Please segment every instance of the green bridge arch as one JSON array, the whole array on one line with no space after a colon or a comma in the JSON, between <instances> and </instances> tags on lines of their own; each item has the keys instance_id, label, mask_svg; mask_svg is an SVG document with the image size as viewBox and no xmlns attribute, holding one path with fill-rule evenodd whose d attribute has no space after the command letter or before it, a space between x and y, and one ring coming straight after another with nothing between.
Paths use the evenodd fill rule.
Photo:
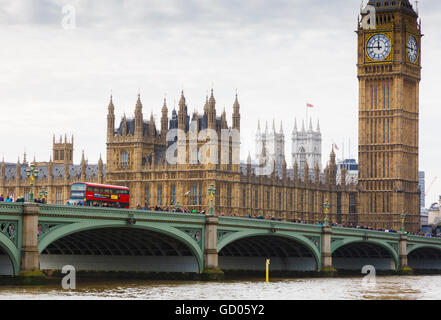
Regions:
<instances>
[{"instance_id":1,"label":"green bridge arch","mask_svg":"<svg viewBox=\"0 0 441 320\"><path fill-rule=\"evenodd\" d=\"M441 252L441 247L439 245L429 244L415 244L410 248L408 249L407 254L408 255L412 252L418 249L425 248L432 248L437 250Z\"/></svg>"},{"instance_id":2,"label":"green bridge arch","mask_svg":"<svg viewBox=\"0 0 441 320\"><path fill-rule=\"evenodd\" d=\"M319 272L321 268L321 256L320 252L317 247L313 244L311 240L304 236L303 235L288 231L278 231L274 233L270 231L254 230L245 230L241 231L235 232L227 236L217 243L217 252L219 253L224 247L233 242L241 239L250 237L259 236L267 236L282 237L293 240L301 244L307 248L312 254L316 262L316 267Z\"/></svg>"},{"instance_id":3,"label":"green bridge arch","mask_svg":"<svg viewBox=\"0 0 441 320\"><path fill-rule=\"evenodd\" d=\"M15 245L7 236L0 232L0 247L4 252L10 258L13 268L13 272L14 274L18 274L20 269L20 251Z\"/></svg>"},{"instance_id":4,"label":"green bridge arch","mask_svg":"<svg viewBox=\"0 0 441 320\"><path fill-rule=\"evenodd\" d=\"M399 259L398 254L394 248L392 246L385 242L380 240L372 239L368 239L368 240L348 238L349 239L345 239L337 241L331 245L331 255L338 249L346 245L354 243L368 243L377 245L383 248L392 255L392 257L395 263L395 270L399 270Z\"/></svg>"},{"instance_id":5,"label":"green bridge arch","mask_svg":"<svg viewBox=\"0 0 441 320\"><path fill-rule=\"evenodd\" d=\"M58 227L46 234L38 243L38 252L41 254L46 247L57 240L72 234L88 230L107 228L134 228L157 232L163 234L167 235L187 245L194 255L197 261L200 273L203 269L203 250L188 234L172 226L164 224L138 221L135 225L128 225L126 221L122 220L108 221L105 222L101 221L95 221L87 220L89 221L72 223Z\"/></svg>"}]
</instances>

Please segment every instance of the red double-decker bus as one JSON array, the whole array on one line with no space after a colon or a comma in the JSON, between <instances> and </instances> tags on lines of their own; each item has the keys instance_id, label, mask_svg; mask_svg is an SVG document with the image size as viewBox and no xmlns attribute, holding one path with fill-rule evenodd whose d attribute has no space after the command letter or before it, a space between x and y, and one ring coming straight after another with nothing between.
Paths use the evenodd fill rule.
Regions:
<instances>
[{"instance_id":1,"label":"red double-decker bus","mask_svg":"<svg viewBox=\"0 0 441 320\"><path fill-rule=\"evenodd\" d=\"M76 182L71 185L70 197L67 204L70 205L95 206L103 207L124 208L129 208L130 196L130 191L128 187L120 186L107 185L83 182Z\"/></svg>"}]
</instances>

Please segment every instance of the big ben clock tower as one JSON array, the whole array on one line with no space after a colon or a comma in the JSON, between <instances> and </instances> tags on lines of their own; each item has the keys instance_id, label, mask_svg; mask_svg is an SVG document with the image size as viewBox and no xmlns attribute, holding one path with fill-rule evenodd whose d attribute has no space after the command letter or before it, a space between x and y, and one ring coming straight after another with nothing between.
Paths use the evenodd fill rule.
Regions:
<instances>
[{"instance_id":1,"label":"big ben clock tower","mask_svg":"<svg viewBox=\"0 0 441 320\"><path fill-rule=\"evenodd\" d=\"M368 5L375 7L375 14L369 13L370 19L375 19L375 28L367 28L360 22L358 28L358 56L359 102L359 214L358 223L373 227L400 230L403 215L407 231L419 231L419 223L418 154L419 106L419 84L421 77L421 30L417 14L408 0L370 0Z\"/></svg>"}]
</instances>

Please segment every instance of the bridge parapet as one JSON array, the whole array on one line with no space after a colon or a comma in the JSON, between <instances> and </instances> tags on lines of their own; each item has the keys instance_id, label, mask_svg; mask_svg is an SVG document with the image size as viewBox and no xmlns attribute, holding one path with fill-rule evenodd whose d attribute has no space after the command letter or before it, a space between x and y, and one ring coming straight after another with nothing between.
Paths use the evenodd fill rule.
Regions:
<instances>
[{"instance_id":1,"label":"bridge parapet","mask_svg":"<svg viewBox=\"0 0 441 320\"><path fill-rule=\"evenodd\" d=\"M126 219L129 215L133 215L137 220L141 219L163 221L177 220L203 224L205 223L205 215L200 215L188 213L179 213L160 211L153 211L122 209L118 209L98 207L75 207L60 205L40 205L40 217L55 217L93 219L99 218L106 219Z\"/></svg>"},{"instance_id":2,"label":"bridge parapet","mask_svg":"<svg viewBox=\"0 0 441 320\"><path fill-rule=\"evenodd\" d=\"M20 214L24 211L23 210L24 203L12 203L0 202L0 215L7 214L11 214L22 215Z\"/></svg>"}]
</instances>

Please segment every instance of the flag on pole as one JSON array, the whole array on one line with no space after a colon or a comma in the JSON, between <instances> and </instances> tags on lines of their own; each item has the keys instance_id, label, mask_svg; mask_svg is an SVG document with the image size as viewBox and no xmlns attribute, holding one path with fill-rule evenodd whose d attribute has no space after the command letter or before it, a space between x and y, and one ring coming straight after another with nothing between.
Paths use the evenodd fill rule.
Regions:
<instances>
[{"instance_id":1,"label":"flag on pole","mask_svg":"<svg viewBox=\"0 0 441 320\"><path fill-rule=\"evenodd\" d=\"M313 105L309 103L308 102L306 106L310 108L314 107L313 106Z\"/></svg>"},{"instance_id":2,"label":"flag on pole","mask_svg":"<svg viewBox=\"0 0 441 320\"><path fill-rule=\"evenodd\" d=\"M333 144L333 148L337 150L339 150L338 146L334 143Z\"/></svg>"}]
</instances>

